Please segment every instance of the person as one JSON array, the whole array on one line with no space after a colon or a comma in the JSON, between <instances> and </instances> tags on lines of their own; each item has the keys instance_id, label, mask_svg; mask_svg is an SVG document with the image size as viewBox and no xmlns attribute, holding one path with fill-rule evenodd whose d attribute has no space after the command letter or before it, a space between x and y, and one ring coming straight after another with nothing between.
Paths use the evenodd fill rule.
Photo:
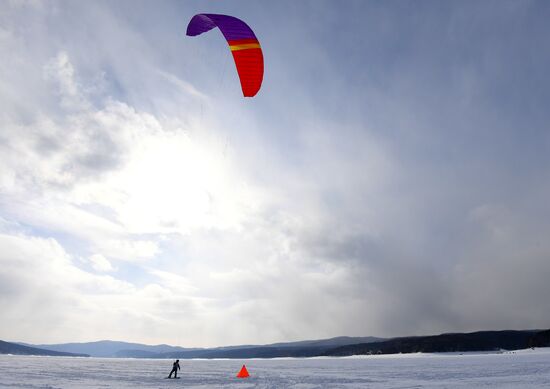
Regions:
<instances>
[{"instance_id":1,"label":"person","mask_svg":"<svg viewBox=\"0 0 550 389\"><path fill-rule=\"evenodd\" d=\"M177 371L180 370L179 359L173 363L173 367L172 370L169 375L168 378L172 378L172 374L174 373L174 378L177 378Z\"/></svg>"}]
</instances>

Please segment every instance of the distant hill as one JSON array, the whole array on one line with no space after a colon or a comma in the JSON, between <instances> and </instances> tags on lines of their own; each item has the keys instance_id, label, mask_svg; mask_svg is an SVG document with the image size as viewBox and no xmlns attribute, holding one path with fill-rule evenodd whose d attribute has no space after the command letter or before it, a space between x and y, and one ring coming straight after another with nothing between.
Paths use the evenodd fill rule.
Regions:
<instances>
[{"instance_id":1,"label":"distant hill","mask_svg":"<svg viewBox=\"0 0 550 389\"><path fill-rule=\"evenodd\" d=\"M203 358L207 359L218 358L232 358L236 359L251 358L338 356L426 352L456 352L514 350L532 347L550 346L550 330L527 330L523 331L482 331L470 333L450 333L438 335L403 337L387 339L371 337L339 337L327 339L277 343L265 345L243 345L213 348L187 348L164 345L153 346L135 343L104 341L84 343L72 343L53 345L39 345L44 351L87 354L99 357L180 359Z\"/></svg>"},{"instance_id":2,"label":"distant hill","mask_svg":"<svg viewBox=\"0 0 550 389\"><path fill-rule=\"evenodd\" d=\"M452 352L485 351L514 350L528 348L533 344L533 339L538 339L537 335L545 331L536 330L516 331L482 331L470 333L452 333L430 336L403 337L390 339L385 341L365 344L359 344L337 347L327 351L322 355L331 356L342 356L372 354L412 353L421 352L429 353L436 352Z\"/></svg>"},{"instance_id":3,"label":"distant hill","mask_svg":"<svg viewBox=\"0 0 550 389\"><path fill-rule=\"evenodd\" d=\"M529 346L532 347L550 347L550 330L545 330L543 331L537 332L530 340Z\"/></svg>"},{"instance_id":4,"label":"distant hill","mask_svg":"<svg viewBox=\"0 0 550 389\"><path fill-rule=\"evenodd\" d=\"M59 356L82 357L90 357L86 354L78 353L61 352L32 347L27 346L15 343L0 341L0 354L27 355L50 356Z\"/></svg>"},{"instance_id":5,"label":"distant hill","mask_svg":"<svg viewBox=\"0 0 550 389\"><path fill-rule=\"evenodd\" d=\"M377 342L387 340L383 338L371 337L353 337L341 336L332 338L319 340L311 340L291 342L277 343L267 345L265 346L272 347L333 347L349 345L353 344L368 343Z\"/></svg>"},{"instance_id":6,"label":"distant hill","mask_svg":"<svg viewBox=\"0 0 550 389\"><path fill-rule=\"evenodd\" d=\"M173 352L160 354L157 358L178 358L182 359L199 358L231 358L235 359L246 358L265 358L288 357L309 357L318 356L335 347L360 343L366 343L385 340L381 338L369 337L336 337L328 339L300 341L269 344L265 345L257 345L237 346L196 350L184 352Z\"/></svg>"},{"instance_id":7,"label":"distant hill","mask_svg":"<svg viewBox=\"0 0 550 389\"><path fill-rule=\"evenodd\" d=\"M170 352L196 350L192 348L186 348L162 344L160 345L149 345L116 341L102 340L102 341L79 343L51 344L30 345L23 344L27 346L37 347L53 351L73 353L83 353L88 354L93 357L132 357L151 358L158 354ZM130 349L133 353L127 353ZM132 355L134 352L136 355Z\"/></svg>"},{"instance_id":8,"label":"distant hill","mask_svg":"<svg viewBox=\"0 0 550 389\"><path fill-rule=\"evenodd\" d=\"M131 349L129 350L121 350L117 351L114 355L114 357L119 358L158 358L159 353L148 351Z\"/></svg>"},{"instance_id":9,"label":"distant hill","mask_svg":"<svg viewBox=\"0 0 550 389\"><path fill-rule=\"evenodd\" d=\"M359 343L365 343L383 340L382 338L368 337L336 337L336 338L279 343L264 345L242 345L212 348L187 348L165 345L157 345L153 346L143 344L113 341L106 340L94 342L57 344L26 345L59 352L86 353L93 357L140 358L178 358L182 359L199 358L246 358L261 357L266 358L282 356L287 357L295 356L302 357L317 355L333 347Z\"/></svg>"}]
</instances>

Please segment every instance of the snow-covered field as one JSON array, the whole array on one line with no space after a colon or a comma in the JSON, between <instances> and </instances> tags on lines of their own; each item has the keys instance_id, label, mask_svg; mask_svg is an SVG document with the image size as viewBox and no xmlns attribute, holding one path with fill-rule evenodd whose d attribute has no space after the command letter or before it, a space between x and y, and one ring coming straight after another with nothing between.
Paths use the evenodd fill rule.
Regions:
<instances>
[{"instance_id":1,"label":"snow-covered field","mask_svg":"<svg viewBox=\"0 0 550 389\"><path fill-rule=\"evenodd\" d=\"M537 349L497 354L424 354L338 358L256 360L181 360L180 380L163 379L171 369L171 360L77 358L17 356L0 355L0 387L5 388L271 388L474 388L550 388L550 349ZM251 376L247 379L236 379L236 374L244 362Z\"/></svg>"}]
</instances>

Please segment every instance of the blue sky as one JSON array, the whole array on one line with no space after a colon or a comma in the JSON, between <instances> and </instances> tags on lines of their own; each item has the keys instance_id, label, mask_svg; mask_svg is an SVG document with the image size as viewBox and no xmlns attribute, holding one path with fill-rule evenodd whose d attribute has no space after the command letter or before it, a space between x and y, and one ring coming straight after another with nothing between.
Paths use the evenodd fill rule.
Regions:
<instances>
[{"instance_id":1,"label":"blue sky","mask_svg":"<svg viewBox=\"0 0 550 389\"><path fill-rule=\"evenodd\" d=\"M199 346L259 343L349 335L391 336L486 329L546 328L549 318L549 254L550 142L548 4L534 1L300 2L58 2L8 1L0 12L0 279L1 339L41 343L106 339ZM218 30L192 38L184 36L188 20L198 12L230 14L249 22L262 44L265 61L264 85L256 97L244 100L228 48Z\"/></svg>"}]
</instances>

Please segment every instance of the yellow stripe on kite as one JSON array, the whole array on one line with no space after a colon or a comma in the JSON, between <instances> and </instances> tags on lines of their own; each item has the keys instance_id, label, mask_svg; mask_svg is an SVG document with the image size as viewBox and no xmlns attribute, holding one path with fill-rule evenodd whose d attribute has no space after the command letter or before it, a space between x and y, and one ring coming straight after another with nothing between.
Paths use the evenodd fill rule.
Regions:
<instances>
[{"instance_id":1,"label":"yellow stripe on kite","mask_svg":"<svg viewBox=\"0 0 550 389\"><path fill-rule=\"evenodd\" d=\"M253 49L260 48L260 44L258 43L248 43L250 44L233 45L229 46L231 51L235 51L249 49Z\"/></svg>"}]
</instances>

